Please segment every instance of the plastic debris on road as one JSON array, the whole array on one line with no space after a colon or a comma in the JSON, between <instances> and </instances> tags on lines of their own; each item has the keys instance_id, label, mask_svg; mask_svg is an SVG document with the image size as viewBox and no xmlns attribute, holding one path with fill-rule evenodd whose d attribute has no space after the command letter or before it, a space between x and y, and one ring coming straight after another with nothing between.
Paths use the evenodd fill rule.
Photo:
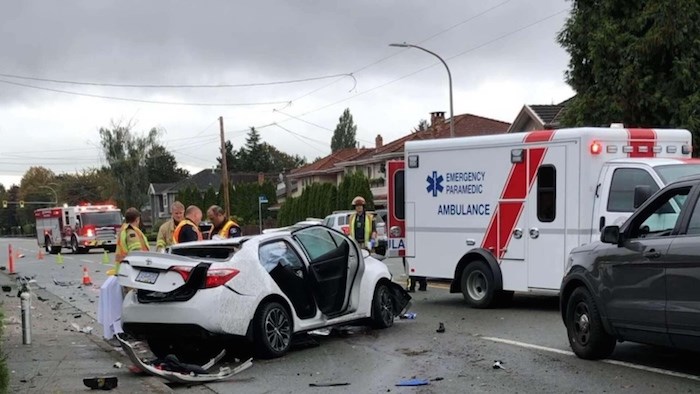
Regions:
<instances>
[{"instance_id":1,"label":"plastic debris on road","mask_svg":"<svg viewBox=\"0 0 700 394\"><path fill-rule=\"evenodd\" d=\"M416 313L414 312L409 312L411 313L406 313L400 316L400 319L405 319L412 320L416 319Z\"/></svg>"},{"instance_id":2,"label":"plastic debris on road","mask_svg":"<svg viewBox=\"0 0 700 394\"><path fill-rule=\"evenodd\" d=\"M438 329L435 331L438 333L444 333L445 331L445 327L443 322L440 322L439 325Z\"/></svg>"},{"instance_id":3,"label":"plastic debris on road","mask_svg":"<svg viewBox=\"0 0 700 394\"><path fill-rule=\"evenodd\" d=\"M499 360L496 360L493 365L493 369L504 369L506 368L502 366L503 362Z\"/></svg>"},{"instance_id":4,"label":"plastic debris on road","mask_svg":"<svg viewBox=\"0 0 700 394\"><path fill-rule=\"evenodd\" d=\"M418 386L429 385L430 381L426 379L418 379L412 378L414 379L409 379L403 380L396 384L396 386Z\"/></svg>"}]
</instances>

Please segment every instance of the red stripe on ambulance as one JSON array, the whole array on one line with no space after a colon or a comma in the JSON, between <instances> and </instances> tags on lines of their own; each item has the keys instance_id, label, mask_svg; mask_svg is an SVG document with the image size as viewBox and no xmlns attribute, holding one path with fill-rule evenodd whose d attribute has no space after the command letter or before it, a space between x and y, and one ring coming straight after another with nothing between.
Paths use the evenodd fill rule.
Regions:
<instances>
[{"instance_id":1,"label":"red stripe on ambulance","mask_svg":"<svg viewBox=\"0 0 700 394\"><path fill-rule=\"evenodd\" d=\"M655 157L655 153L653 151L656 141L656 134L654 130L650 129L628 129L628 134L629 136L628 141L632 148L632 152L628 153L628 157L636 158L645 157ZM644 147L647 149L641 149L647 151L640 151L639 147Z\"/></svg>"},{"instance_id":2,"label":"red stripe on ambulance","mask_svg":"<svg viewBox=\"0 0 700 394\"><path fill-rule=\"evenodd\" d=\"M514 163L511 169L502 193L500 201L490 221L486 234L482 243L482 248L487 249L499 259L504 255L512 233L522 213L525 199L534 183L536 172L543 160L547 148L531 148L525 150L524 160L519 163ZM543 130L528 133L524 139L524 143L548 142L554 137L554 130Z\"/></svg>"}]
</instances>

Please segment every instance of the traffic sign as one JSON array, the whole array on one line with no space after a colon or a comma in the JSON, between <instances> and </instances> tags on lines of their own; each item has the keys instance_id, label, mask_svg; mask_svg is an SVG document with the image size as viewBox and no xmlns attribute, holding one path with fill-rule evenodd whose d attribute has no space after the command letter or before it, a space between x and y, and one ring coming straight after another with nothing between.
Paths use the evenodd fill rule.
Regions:
<instances>
[{"instance_id":1,"label":"traffic sign","mask_svg":"<svg viewBox=\"0 0 700 394\"><path fill-rule=\"evenodd\" d=\"M268 203L268 200L266 196L262 195L260 196L259 197L259 202L260 204L264 204Z\"/></svg>"}]
</instances>

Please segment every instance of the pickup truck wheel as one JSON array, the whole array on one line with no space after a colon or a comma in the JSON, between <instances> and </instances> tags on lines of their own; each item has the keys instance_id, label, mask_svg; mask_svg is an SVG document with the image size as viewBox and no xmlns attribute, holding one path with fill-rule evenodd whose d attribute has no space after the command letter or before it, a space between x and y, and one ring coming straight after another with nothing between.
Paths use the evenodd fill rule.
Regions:
<instances>
[{"instance_id":1,"label":"pickup truck wheel","mask_svg":"<svg viewBox=\"0 0 700 394\"><path fill-rule=\"evenodd\" d=\"M292 336L292 322L286 308L278 302L269 302L262 305L255 314L253 322L253 336L256 352L260 358L274 358L283 356L290 348Z\"/></svg>"},{"instance_id":2,"label":"pickup truck wheel","mask_svg":"<svg viewBox=\"0 0 700 394\"><path fill-rule=\"evenodd\" d=\"M492 306L496 292L493 274L488 266L482 261L477 260L469 263L463 270L461 280L461 287L463 295L468 304L475 308L488 308Z\"/></svg>"},{"instance_id":3,"label":"pickup truck wheel","mask_svg":"<svg viewBox=\"0 0 700 394\"><path fill-rule=\"evenodd\" d=\"M569 342L572 349L577 356L584 359L598 359L605 358L611 354L615 348L616 342L615 338L607 333L602 324L601 318L594 300L589 291L584 287L578 287L571 295L567 303L566 316L565 320Z\"/></svg>"},{"instance_id":4,"label":"pickup truck wheel","mask_svg":"<svg viewBox=\"0 0 700 394\"><path fill-rule=\"evenodd\" d=\"M116 246L108 246L104 248L106 249L105 250L109 253L114 253L116 250Z\"/></svg>"}]
</instances>

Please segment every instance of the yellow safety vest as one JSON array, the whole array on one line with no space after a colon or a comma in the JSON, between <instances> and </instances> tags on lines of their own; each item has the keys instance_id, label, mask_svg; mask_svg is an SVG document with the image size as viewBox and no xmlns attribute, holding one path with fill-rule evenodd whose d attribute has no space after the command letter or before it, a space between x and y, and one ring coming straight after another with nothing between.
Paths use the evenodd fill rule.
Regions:
<instances>
[{"instance_id":1,"label":"yellow safety vest","mask_svg":"<svg viewBox=\"0 0 700 394\"><path fill-rule=\"evenodd\" d=\"M123 224L120 230L120 234L117 243L116 251L115 256L115 262L118 264L125 258L129 251L136 250L149 251L149 246L146 238L144 234L137 228L129 224ZM127 238L127 231L130 227L133 230L137 236L139 242L138 249L133 247L133 244L130 245L129 241Z\"/></svg>"},{"instance_id":2,"label":"yellow safety vest","mask_svg":"<svg viewBox=\"0 0 700 394\"><path fill-rule=\"evenodd\" d=\"M239 226L234 221L230 220L229 219L220 231L219 231L218 235L223 238L228 238L230 229L234 226Z\"/></svg>"},{"instance_id":3,"label":"yellow safety vest","mask_svg":"<svg viewBox=\"0 0 700 394\"><path fill-rule=\"evenodd\" d=\"M364 240L365 243L369 242L371 238L372 228L372 215L365 213ZM350 218L350 236L354 239L356 239L355 234L355 225L357 214L353 213Z\"/></svg>"},{"instance_id":4,"label":"yellow safety vest","mask_svg":"<svg viewBox=\"0 0 700 394\"><path fill-rule=\"evenodd\" d=\"M198 237L198 240L202 240L203 238L202 234L198 227L194 223L187 219L183 219L178 225L175 229L173 235L173 244L178 244L179 242L179 236L181 231L184 226L189 225L193 227Z\"/></svg>"}]
</instances>

